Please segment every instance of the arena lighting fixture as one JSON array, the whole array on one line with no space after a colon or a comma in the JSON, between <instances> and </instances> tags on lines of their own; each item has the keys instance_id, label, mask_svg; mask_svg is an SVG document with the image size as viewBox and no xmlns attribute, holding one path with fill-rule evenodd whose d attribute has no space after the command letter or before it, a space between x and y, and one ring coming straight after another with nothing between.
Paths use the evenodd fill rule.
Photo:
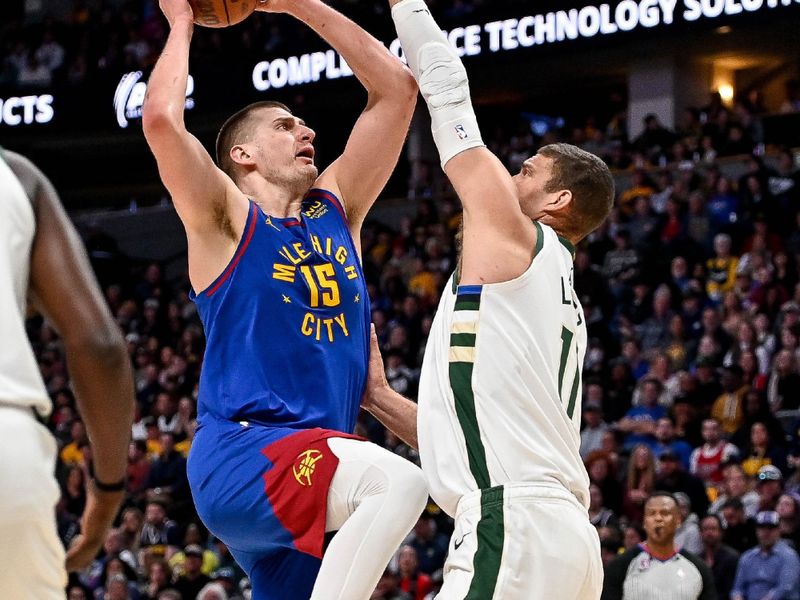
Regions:
<instances>
[{"instance_id":1,"label":"arena lighting fixture","mask_svg":"<svg viewBox=\"0 0 800 600\"><path fill-rule=\"evenodd\" d=\"M730 84L726 83L719 86L718 91L723 102L727 105L731 104L734 98L734 87Z\"/></svg>"}]
</instances>

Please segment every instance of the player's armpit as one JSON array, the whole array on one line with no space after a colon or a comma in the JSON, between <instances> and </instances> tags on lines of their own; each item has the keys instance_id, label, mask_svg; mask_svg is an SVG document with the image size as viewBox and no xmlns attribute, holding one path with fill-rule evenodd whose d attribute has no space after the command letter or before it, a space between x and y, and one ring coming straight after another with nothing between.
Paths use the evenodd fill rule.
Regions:
<instances>
[{"instance_id":1,"label":"player's armpit","mask_svg":"<svg viewBox=\"0 0 800 600\"><path fill-rule=\"evenodd\" d=\"M509 281L521 275L528 269L534 256L537 232L535 225L522 212L513 180L503 165L487 148L468 149L447 162L445 170L464 207L464 238L460 284L482 284Z\"/></svg>"},{"instance_id":2,"label":"player's armpit","mask_svg":"<svg viewBox=\"0 0 800 600\"><path fill-rule=\"evenodd\" d=\"M226 174L217 167L199 140L186 130L182 123L177 123L153 109L144 113L143 126L146 139L156 159L161 180L172 198L175 207L186 229L199 233L221 233L230 237L237 242L245 222L242 218L238 230L225 216L232 220L229 209L231 204L240 204L243 208L242 213L246 216L246 199Z\"/></svg>"}]
</instances>

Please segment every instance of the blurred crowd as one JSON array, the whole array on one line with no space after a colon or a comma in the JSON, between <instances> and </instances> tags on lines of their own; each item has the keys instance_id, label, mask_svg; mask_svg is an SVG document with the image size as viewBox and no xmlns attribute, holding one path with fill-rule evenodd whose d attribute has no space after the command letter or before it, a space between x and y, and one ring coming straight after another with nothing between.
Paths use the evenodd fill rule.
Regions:
<instances>
[{"instance_id":1,"label":"blurred crowd","mask_svg":"<svg viewBox=\"0 0 800 600\"><path fill-rule=\"evenodd\" d=\"M156 0L72 0L44 8L42 13L21 21L9 19L0 25L0 82L21 87L48 86L54 83L74 84L109 73L118 78L121 73L133 70L146 70L153 66L164 44L168 30ZM305 27L271 14L262 13L250 18L232 30L197 29L192 50L194 57L212 56L216 58L225 57L238 60L306 51L316 36ZM387 0L368 2L352 0L331 0L330 4L354 18L365 27L385 29L390 23ZM451 20L470 14L488 3L484 0L431 0L430 4L438 17Z\"/></svg>"}]
</instances>

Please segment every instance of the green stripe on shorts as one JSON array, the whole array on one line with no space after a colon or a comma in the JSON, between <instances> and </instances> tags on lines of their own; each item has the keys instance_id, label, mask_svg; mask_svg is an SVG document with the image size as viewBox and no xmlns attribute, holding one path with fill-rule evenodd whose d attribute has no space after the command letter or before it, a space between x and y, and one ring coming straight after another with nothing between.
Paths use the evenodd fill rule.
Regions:
<instances>
[{"instance_id":1,"label":"green stripe on shorts","mask_svg":"<svg viewBox=\"0 0 800 600\"><path fill-rule=\"evenodd\" d=\"M481 491L481 518L477 526L477 549L473 559L473 577L468 593L463 600L491 600L494 594L501 564L504 544L504 527L503 486L499 486Z\"/></svg>"}]
</instances>

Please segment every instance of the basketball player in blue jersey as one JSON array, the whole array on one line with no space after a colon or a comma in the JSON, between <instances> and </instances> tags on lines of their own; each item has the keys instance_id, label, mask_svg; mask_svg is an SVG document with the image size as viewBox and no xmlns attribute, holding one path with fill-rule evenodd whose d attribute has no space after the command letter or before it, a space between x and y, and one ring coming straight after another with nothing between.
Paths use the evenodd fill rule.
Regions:
<instances>
[{"instance_id":1,"label":"basketball player in blue jersey","mask_svg":"<svg viewBox=\"0 0 800 600\"><path fill-rule=\"evenodd\" d=\"M193 15L187 0L161 0L171 29L165 48L151 76L143 116L144 133L187 233L190 280L207 339L198 406L199 427L188 460L188 474L198 513L210 530L226 543L252 580L255 600L368 599L391 556L422 511L428 493L419 469L389 452L352 436L367 375L370 307L359 257L360 228L364 216L386 183L401 151L416 99L416 86L409 71L374 38L319 0L268 0L259 10L287 13L309 25L340 53L368 92L368 104L354 127L343 154L320 175L314 160L314 131L282 105L263 101L234 114L222 127L217 142L218 167L184 125L183 112ZM323 557L324 533L336 532Z\"/></svg>"}]
</instances>

